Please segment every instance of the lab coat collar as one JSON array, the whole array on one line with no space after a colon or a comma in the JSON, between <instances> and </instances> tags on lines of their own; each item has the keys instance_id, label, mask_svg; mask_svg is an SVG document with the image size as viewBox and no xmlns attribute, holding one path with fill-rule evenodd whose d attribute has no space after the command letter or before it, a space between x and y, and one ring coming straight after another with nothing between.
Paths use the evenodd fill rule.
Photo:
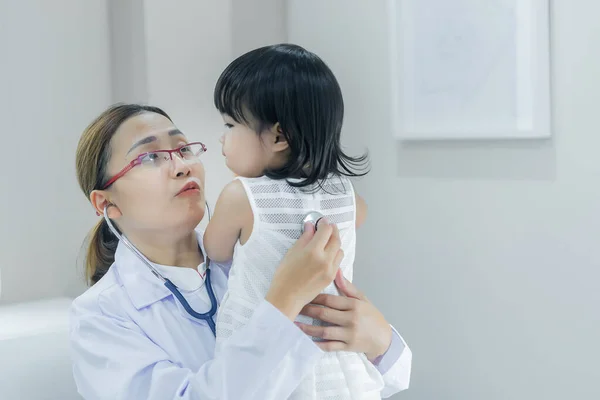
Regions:
<instances>
[{"instance_id":1,"label":"lab coat collar","mask_svg":"<svg viewBox=\"0 0 600 400\"><path fill-rule=\"evenodd\" d=\"M130 249L121 242L119 242L115 255L115 262L114 266L122 284L134 306L139 310L172 295L172 294L164 285L163 281L156 277L146 265ZM197 230L196 233L202 252L206 254L202 242L203 232Z\"/></svg>"}]
</instances>

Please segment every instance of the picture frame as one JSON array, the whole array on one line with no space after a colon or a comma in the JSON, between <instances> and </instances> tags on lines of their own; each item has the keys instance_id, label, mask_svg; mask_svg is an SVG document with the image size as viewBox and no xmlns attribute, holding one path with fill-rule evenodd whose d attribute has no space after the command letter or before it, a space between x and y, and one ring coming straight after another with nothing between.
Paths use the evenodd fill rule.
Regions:
<instances>
[{"instance_id":1,"label":"picture frame","mask_svg":"<svg viewBox=\"0 0 600 400\"><path fill-rule=\"evenodd\" d=\"M550 41L549 0L388 0L390 53L392 131L395 138L404 140L521 139L539 139L551 137L550 60Z\"/></svg>"}]
</instances>

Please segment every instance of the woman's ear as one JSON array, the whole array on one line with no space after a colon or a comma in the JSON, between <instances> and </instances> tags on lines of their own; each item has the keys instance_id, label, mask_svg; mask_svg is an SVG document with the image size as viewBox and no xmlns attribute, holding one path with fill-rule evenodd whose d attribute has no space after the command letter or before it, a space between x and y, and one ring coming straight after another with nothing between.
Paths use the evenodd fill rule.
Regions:
<instances>
[{"instance_id":1,"label":"woman's ear","mask_svg":"<svg viewBox=\"0 0 600 400\"><path fill-rule=\"evenodd\" d=\"M273 139L272 146L272 150L275 152L279 152L287 150L290 147L287 141L279 123L277 122L271 129L271 135Z\"/></svg>"},{"instance_id":2,"label":"woman's ear","mask_svg":"<svg viewBox=\"0 0 600 400\"><path fill-rule=\"evenodd\" d=\"M110 202L107 196L109 194L105 191L101 190L93 190L90 195L90 201L95 210L97 215L103 215L104 209L107 205L109 206L107 212L110 219L116 219L122 216L122 214L117 206Z\"/></svg>"}]
</instances>

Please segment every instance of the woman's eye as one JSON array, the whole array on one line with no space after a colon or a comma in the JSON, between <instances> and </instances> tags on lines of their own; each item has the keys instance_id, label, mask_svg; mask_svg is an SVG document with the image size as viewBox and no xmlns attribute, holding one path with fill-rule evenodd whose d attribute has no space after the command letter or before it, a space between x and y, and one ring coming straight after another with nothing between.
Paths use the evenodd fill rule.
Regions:
<instances>
[{"instance_id":1,"label":"woman's eye","mask_svg":"<svg viewBox=\"0 0 600 400\"><path fill-rule=\"evenodd\" d=\"M228 123L226 123L225 126L228 130L229 129L233 128L233 125Z\"/></svg>"},{"instance_id":2,"label":"woman's eye","mask_svg":"<svg viewBox=\"0 0 600 400\"><path fill-rule=\"evenodd\" d=\"M147 153L141 158L142 163L153 163L157 162L160 156L159 154L155 153Z\"/></svg>"}]
</instances>

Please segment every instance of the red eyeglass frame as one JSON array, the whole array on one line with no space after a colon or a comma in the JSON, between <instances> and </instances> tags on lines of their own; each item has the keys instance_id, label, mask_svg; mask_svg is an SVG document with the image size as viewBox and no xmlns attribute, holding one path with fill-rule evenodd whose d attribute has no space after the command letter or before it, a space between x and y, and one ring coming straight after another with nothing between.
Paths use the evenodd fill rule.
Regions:
<instances>
[{"instance_id":1,"label":"red eyeglass frame","mask_svg":"<svg viewBox=\"0 0 600 400\"><path fill-rule=\"evenodd\" d=\"M106 189L125 174L136 166L142 164L142 158L151 153L164 152L169 153L170 159L171 161L173 158L173 153L177 154L183 159L184 157L180 150L184 148L191 145L201 145L202 149L202 154L206 152L207 150L206 146L200 142L192 142L183 145L175 149L167 150L168 149L160 150L156 150L143 153L139 155L127 165L118 173L111 178L102 188L102 191Z\"/></svg>"}]
</instances>

